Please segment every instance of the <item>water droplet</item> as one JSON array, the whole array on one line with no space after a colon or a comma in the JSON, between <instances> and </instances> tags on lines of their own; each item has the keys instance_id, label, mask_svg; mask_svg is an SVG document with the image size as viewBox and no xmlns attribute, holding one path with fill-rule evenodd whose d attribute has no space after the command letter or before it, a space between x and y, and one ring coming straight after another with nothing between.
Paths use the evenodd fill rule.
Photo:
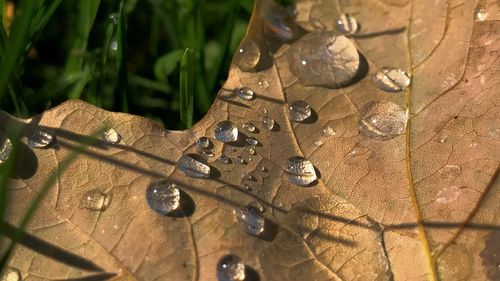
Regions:
<instances>
[{"instance_id":1,"label":"water droplet","mask_svg":"<svg viewBox=\"0 0 500 281\"><path fill-rule=\"evenodd\" d=\"M177 164L179 168L183 171L186 176L196 178L209 178L210 176L210 167L207 165L188 155L183 155L179 160Z\"/></svg>"},{"instance_id":2,"label":"water droplet","mask_svg":"<svg viewBox=\"0 0 500 281\"><path fill-rule=\"evenodd\" d=\"M349 39L342 35L338 35L332 32L315 31L306 35L291 45L287 56L290 67L290 71L298 78L301 83L306 85L321 86L336 88L348 85L353 80L357 73L360 65L360 58L357 50L355 46Z\"/></svg>"},{"instance_id":3,"label":"water droplet","mask_svg":"<svg viewBox=\"0 0 500 281\"><path fill-rule=\"evenodd\" d=\"M248 154L252 155L256 155L256 151L254 147L247 147L246 149L248 153Z\"/></svg>"},{"instance_id":4,"label":"water droplet","mask_svg":"<svg viewBox=\"0 0 500 281\"><path fill-rule=\"evenodd\" d=\"M322 127L322 135L325 136L332 136L336 135L336 133L334 129L327 125L326 125Z\"/></svg>"},{"instance_id":5,"label":"water droplet","mask_svg":"<svg viewBox=\"0 0 500 281\"><path fill-rule=\"evenodd\" d=\"M234 158L234 161L239 164L244 164L246 163L244 159L240 156L238 156Z\"/></svg>"},{"instance_id":6,"label":"water droplet","mask_svg":"<svg viewBox=\"0 0 500 281\"><path fill-rule=\"evenodd\" d=\"M6 162L11 154L13 149L12 142L7 138L6 137L3 143L0 147L0 164Z\"/></svg>"},{"instance_id":7,"label":"water droplet","mask_svg":"<svg viewBox=\"0 0 500 281\"><path fill-rule=\"evenodd\" d=\"M218 159L219 162L225 164L229 164L231 162L230 158L225 155L221 155Z\"/></svg>"},{"instance_id":8,"label":"water droplet","mask_svg":"<svg viewBox=\"0 0 500 281\"><path fill-rule=\"evenodd\" d=\"M119 17L117 13L113 13L109 15L108 18L109 19L112 21L113 25L117 25L118 23L118 17Z\"/></svg>"},{"instance_id":9,"label":"water droplet","mask_svg":"<svg viewBox=\"0 0 500 281\"><path fill-rule=\"evenodd\" d=\"M248 132L250 133L254 133L256 130L256 129L255 125L251 122L245 122L242 127Z\"/></svg>"},{"instance_id":10,"label":"water droplet","mask_svg":"<svg viewBox=\"0 0 500 281\"><path fill-rule=\"evenodd\" d=\"M80 207L83 208L93 211L102 211L106 210L109 206L110 205L112 196L110 194L106 194L99 189L93 189L84 193L80 202Z\"/></svg>"},{"instance_id":11,"label":"water droplet","mask_svg":"<svg viewBox=\"0 0 500 281\"><path fill-rule=\"evenodd\" d=\"M270 85L268 81L264 79L259 78L261 79L258 80L258 84L260 88L265 89L269 87Z\"/></svg>"},{"instance_id":12,"label":"water droplet","mask_svg":"<svg viewBox=\"0 0 500 281\"><path fill-rule=\"evenodd\" d=\"M488 12L484 10L480 9L482 10L480 10L476 13L476 17L477 21L481 21L481 22L486 20L488 16Z\"/></svg>"},{"instance_id":13,"label":"water droplet","mask_svg":"<svg viewBox=\"0 0 500 281\"><path fill-rule=\"evenodd\" d=\"M162 215L167 215L173 211L177 210L180 205L180 192L175 183L171 183L166 181L161 181L150 184L146 191L146 197L149 207L158 213Z\"/></svg>"},{"instance_id":14,"label":"water droplet","mask_svg":"<svg viewBox=\"0 0 500 281\"><path fill-rule=\"evenodd\" d=\"M232 122L228 121L222 121L217 124L215 130L215 135L216 139L225 143L229 142L233 142L237 140L238 138L238 130L236 126L234 126Z\"/></svg>"},{"instance_id":15,"label":"water droplet","mask_svg":"<svg viewBox=\"0 0 500 281\"><path fill-rule=\"evenodd\" d=\"M37 130L39 131L34 131L28 138L28 143L31 147L36 148L45 148L49 146L53 141L54 139L53 135L49 134L49 133L42 130Z\"/></svg>"},{"instance_id":16,"label":"water droplet","mask_svg":"<svg viewBox=\"0 0 500 281\"><path fill-rule=\"evenodd\" d=\"M300 156L296 156L288 159L286 163L286 167L285 169L288 173L288 178L291 183L301 186L309 186L314 183L317 179L317 177L315 169L311 162Z\"/></svg>"},{"instance_id":17,"label":"water droplet","mask_svg":"<svg viewBox=\"0 0 500 281\"><path fill-rule=\"evenodd\" d=\"M107 143L114 144L119 143L121 139L121 137L113 128L109 129L103 133L103 138Z\"/></svg>"},{"instance_id":18,"label":"water droplet","mask_svg":"<svg viewBox=\"0 0 500 281\"><path fill-rule=\"evenodd\" d=\"M255 93L254 92L251 88L247 87L240 87L236 92L237 96L242 99L245 100L250 100L254 98L255 97Z\"/></svg>"},{"instance_id":19,"label":"water droplet","mask_svg":"<svg viewBox=\"0 0 500 281\"><path fill-rule=\"evenodd\" d=\"M240 258L234 255L226 255L219 260L216 267L216 273L218 281L243 281L245 278L245 266Z\"/></svg>"},{"instance_id":20,"label":"water droplet","mask_svg":"<svg viewBox=\"0 0 500 281\"><path fill-rule=\"evenodd\" d=\"M242 206L236 209L235 213L238 222L244 231L251 235L257 236L261 234L264 230L265 220L260 211L256 208L252 206L246 205L248 206Z\"/></svg>"},{"instance_id":21,"label":"water droplet","mask_svg":"<svg viewBox=\"0 0 500 281\"><path fill-rule=\"evenodd\" d=\"M233 59L235 65L237 65L241 70L246 72L254 70L259 63L261 54L259 46L251 39L245 37L241 42L239 47L236 52Z\"/></svg>"},{"instance_id":22,"label":"water droplet","mask_svg":"<svg viewBox=\"0 0 500 281\"><path fill-rule=\"evenodd\" d=\"M340 33L347 34L353 34L357 32L358 28L358 24L356 19L348 14L343 14L339 16L339 17L336 21L336 25L337 29Z\"/></svg>"},{"instance_id":23,"label":"water droplet","mask_svg":"<svg viewBox=\"0 0 500 281\"><path fill-rule=\"evenodd\" d=\"M259 169L263 172L268 172L268 169L264 166L263 166Z\"/></svg>"},{"instance_id":24,"label":"water droplet","mask_svg":"<svg viewBox=\"0 0 500 281\"><path fill-rule=\"evenodd\" d=\"M196 142L197 147L199 147L201 149L205 149L209 148L211 144L210 140L206 137L200 137Z\"/></svg>"},{"instance_id":25,"label":"water droplet","mask_svg":"<svg viewBox=\"0 0 500 281\"><path fill-rule=\"evenodd\" d=\"M262 122L264 127L269 130L273 130L273 129L275 125L275 121L269 115L269 113L267 109L265 107L263 110L263 115Z\"/></svg>"},{"instance_id":26,"label":"water droplet","mask_svg":"<svg viewBox=\"0 0 500 281\"><path fill-rule=\"evenodd\" d=\"M215 154L213 152L209 151L202 151L202 155L209 157L213 157Z\"/></svg>"},{"instance_id":27,"label":"water droplet","mask_svg":"<svg viewBox=\"0 0 500 281\"><path fill-rule=\"evenodd\" d=\"M369 102L361 112L361 119L359 125L359 132L370 138L378 140L387 140L404 133L408 119L406 111L399 106L391 102Z\"/></svg>"},{"instance_id":28,"label":"water droplet","mask_svg":"<svg viewBox=\"0 0 500 281\"><path fill-rule=\"evenodd\" d=\"M0 281L21 281L22 279L22 277L20 272L18 269L11 267L7 267L4 271Z\"/></svg>"},{"instance_id":29,"label":"water droplet","mask_svg":"<svg viewBox=\"0 0 500 281\"><path fill-rule=\"evenodd\" d=\"M309 118L311 115L311 108L309 104L304 101L298 100L300 101L296 101L289 103L288 107L289 119L296 122L302 122Z\"/></svg>"},{"instance_id":30,"label":"water droplet","mask_svg":"<svg viewBox=\"0 0 500 281\"><path fill-rule=\"evenodd\" d=\"M247 139L246 137L246 143L249 145L253 146L257 146L259 144L258 140L252 137L248 137Z\"/></svg>"},{"instance_id":31,"label":"water droplet","mask_svg":"<svg viewBox=\"0 0 500 281\"><path fill-rule=\"evenodd\" d=\"M372 81L376 86L382 90L389 92L396 92L401 91L408 87L411 81L410 78L406 72L400 69L394 68L383 68L373 76Z\"/></svg>"}]
</instances>

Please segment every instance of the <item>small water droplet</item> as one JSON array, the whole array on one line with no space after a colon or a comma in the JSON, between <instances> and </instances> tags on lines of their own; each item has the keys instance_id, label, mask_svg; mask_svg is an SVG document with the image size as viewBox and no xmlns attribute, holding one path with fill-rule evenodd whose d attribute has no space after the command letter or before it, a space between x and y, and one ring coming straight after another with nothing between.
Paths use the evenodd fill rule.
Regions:
<instances>
[{"instance_id":1,"label":"small water droplet","mask_svg":"<svg viewBox=\"0 0 500 281\"><path fill-rule=\"evenodd\" d=\"M334 129L327 125L326 125L322 127L322 135L325 136L332 136L336 135L336 133Z\"/></svg>"},{"instance_id":2,"label":"small water droplet","mask_svg":"<svg viewBox=\"0 0 500 281\"><path fill-rule=\"evenodd\" d=\"M287 57L291 71L299 80L303 84L307 85L337 88L348 85L354 78L358 72L360 64L360 58L357 50L354 44L345 36L336 34L332 32L315 31L307 34L291 45Z\"/></svg>"},{"instance_id":3,"label":"small water droplet","mask_svg":"<svg viewBox=\"0 0 500 281\"><path fill-rule=\"evenodd\" d=\"M206 137L200 137L196 142L197 147L199 147L201 149L205 149L209 148L211 144L210 140Z\"/></svg>"},{"instance_id":4,"label":"small water droplet","mask_svg":"<svg viewBox=\"0 0 500 281\"><path fill-rule=\"evenodd\" d=\"M216 139L225 143L229 142L233 142L237 140L238 138L238 132L239 134L237 127L233 125L233 123L229 121L222 121L217 124L215 130L215 135Z\"/></svg>"},{"instance_id":5,"label":"small water droplet","mask_svg":"<svg viewBox=\"0 0 500 281\"><path fill-rule=\"evenodd\" d=\"M488 16L488 12L484 10L480 9L482 10L480 10L476 13L476 17L477 21L481 21L481 22L486 20Z\"/></svg>"},{"instance_id":6,"label":"small water droplet","mask_svg":"<svg viewBox=\"0 0 500 281\"><path fill-rule=\"evenodd\" d=\"M291 183L301 186L309 186L315 182L316 182L317 178L316 172L314 167L311 162L300 156L296 156L288 159L286 163L285 169L288 173L288 178Z\"/></svg>"},{"instance_id":7,"label":"small water droplet","mask_svg":"<svg viewBox=\"0 0 500 281\"><path fill-rule=\"evenodd\" d=\"M361 119L359 125L359 132L370 138L378 140L387 140L404 133L408 119L406 111L399 106L391 102L369 102L361 112Z\"/></svg>"},{"instance_id":8,"label":"small water droplet","mask_svg":"<svg viewBox=\"0 0 500 281\"><path fill-rule=\"evenodd\" d=\"M304 101L300 100L289 103L288 107L289 119L296 122L302 122L309 118L311 115L311 108L309 104Z\"/></svg>"},{"instance_id":9,"label":"small water droplet","mask_svg":"<svg viewBox=\"0 0 500 281\"><path fill-rule=\"evenodd\" d=\"M268 81L264 79L260 78L258 81L258 84L260 88L265 89L269 87L270 85Z\"/></svg>"},{"instance_id":10,"label":"small water droplet","mask_svg":"<svg viewBox=\"0 0 500 281\"><path fill-rule=\"evenodd\" d=\"M246 137L246 143L249 145L253 146L257 146L259 144L258 140L252 137L248 137L247 139Z\"/></svg>"},{"instance_id":11,"label":"small water droplet","mask_svg":"<svg viewBox=\"0 0 500 281\"><path fill-rule=\"evenodd\" d=\"M339 17L336 21L336 25L337 29L340 33L347 34L353 34L357 32L358 28L358 24L356 19L348 14L343 14L339 16Z\"/></svg>"},{"instance_id":12,"label":"small water droplet","mask_svg":"<svg viewBox=\"0 0 500 281\"><path fill-rule=\"evenodd\" d=\"M263 166L259 169L263 172L268 172L268 169L264 166Z\"/></svg>"},{"instance_id":13,"label":"small water droplet","mask_svg":"<svg viewBox=\"0 0 500 281\"><path fill-rule=\"evenodd\" d=\"M112 196L110 194L106 194L99 189L93 189L84 193L80 202L80 207L83 208L93 211L102 211L106 210L109 206L110 205Z\"/></svg>"},{"instance_id":14,"label":"small water droplet","mask_svg":"<svg viewBox=\"0 0 500 281\"><path fill-rule=\"evenodd\" d=\"M3 143L0 147L0 164L6 162L10 156L12 152L13 148L11 140L9 138L5 138L5 139Z\"/></svg>"},{"instance_id":15,"label":"small water droplet","mask_svg":"<svg viewBox=\"0 0 500 281\"><path fill-rule=\"evenodd\" d=\"M239 164L244 164L246 163L244 159L240 156L238 156L234 158L234 161Z\"/></svg>"},{"instance_id":16,"label":"small water droplet","mask_svg":"<svg viewBox=\"0 0 500 281\"><path fill-rule=\"evenodd\" d=\"M401 91L408 87L411 81L410 78L406 72L400 69L396 68L383 68L373 76L372 81L376 86L382 90L389 92L396 92Z\"/></svg>"},{"instance_id":17,"label":"small water droplet","mask_svg":"<svg viewBox=\"0 0 500 281\"><path fill-rule=\"evenodd\" d=\"M202 151L202 155L209 157L213 157L216 155L211 151Z\"/></svg>"},{"instance_id":18,"label":"small water droplet","mask_svg":"<svg viewBox=\"0 0 500 281\"><path fill-rule=\"evenodd\" d=\"M269 115L269 113L267 109L265 107L263 110L263 115L262 122L264 127L268 130L273 130L275 123L274 119L272 119Z\"/></svg>"},{"instance_id":19,"label":"small water droplet","mask_svg":"<svg viewBox=\"0 0 500 281\"><path fill-rule=\"evenodd\" d=\"M245 266L241 259L234 255L226 255L219 260L216 267L216 273L218 281L243 281L245 278Z\"/></svg>"},{"instance_id":20,"label":"small water droplet","mask_svg":"<svg viewBox=\"0 0 500 281\"><path fill-rule=\"evenodd\" d=\"M32 133L28 138L28 143L31 147L36 148L46 148L52 143L54 139L53 135L52 135L45 131L41 130L37 130Z\"/></svg>"},{"instance_id":21,"label":"small water droplet","mask_svg":"<svg viewBox=\"0 0 500 281\"><path fill-rule=\"evenodd\" d=\"M241 42L239 47L236 52L233 59L235 65L237 65L241 70L246 72L254 70L259 63L261 54L259 46L250 38L244 38Z\"/></svg>"},{"instance_id":22,"label":"small water droplet","mask_svg":"<svg viewBox=\"0 0 500 281\"><path fill-rule=\"evenodd\" d=\"M210 167L189 155L183 155L179 160L177 164L179 168L183 171L186 176L196 178L209 178L210 176Z\"/></svg>"},{"instance_id":23,"label":"small water droplet","mask_svg":"<svg viewBox=\"0 0 500 281\"><path fill-rule=\"evenodd\" d=\"M223 164L229 164L231 162L230 158L225 155L221 155L218 159L219 162Z\"/></svg>"},{"instance_id":24,"label":"small water droplet","mask_svg":"<svg viewBox=\"0 0 500 281\"><path fill-rule=\"evenodd\" d=\"M114 144L119 143L121 139L121 136L112 128L110 129L109 129L103 133L103 138L107 143Z\"/></svg>"},{"instance_id":25,"label":"small water droplet","mask_svg":"<svg viewBox=\"0 0 500 281\"><path fill-rule=\"evenodd\" d=\"M158 213L162 215L167 215L172 212L178 209L180 205L180 192L175 183L171 183L167 181L161 181L150 184L146 191L146 197L149 207Z\"/></svg>"},{"instance_id":26,"label":"small water droplet","mask_svg":"<svg viewBox=\"0 0 500 281\"><path fill-rule=\"evenodd\" d=\"M247 87L240 87L236 92L237 96L242 99L245 100L251 100L255 97L255 93L254 92L251 88Z\"/></svg>"},{"instance_id":27,"label":"small water droplet","mask_svg":"<svg viewBox=\"0 0 500 281\"><path fill-rule=\"evenodd\" d=\"M238 222L244 231L251 235L257 236L261 234L264 230L265 220L260 211L256 208L252 206L246 205L248 206L242 206L236 209L235 213Z\"/></svg>"},{"instance_id":28,"label":"small water droplet","mask_svg":"<svg viewBox=\"0 0 500 281\"><path fill-rule=\"evenodd\" d=\"M0 281L20 281L23 279L19 270L13 267L6 267L4 271Z\"/></svg>"},{"instance_id":29,"label":"small water droplet","mask_svg":"<svg viewBox=\"0 0 500 281\"><path fill-rule=\"evenodd\" d=\"M252 155L256 155L256 151L254 147L247 147L246 149L248 153L248 154Z\"/></svg>"},{"instance_id":30,"label":"small water droplet","mask_svg":"<svg viewBox=\"0 0 500 281\"><path fill-rule=\"evenodd\" d=\"M254 133L256 130L256 129L255 125L251 122L245 122L242 126L246 131L250 133Z\"/></svg>"},{"instance_id":31,"label":"small water droplet","mask_svg":"<svg viewBox=\"0 0 500 281\"><path fill-rule=\"evenodd\" d=\"M118 17L119 17L117 13L113 13L109 15L108 18L109 19L112 21L113 25L117 25L118 23Z\"/></svg>"}]
</instances>

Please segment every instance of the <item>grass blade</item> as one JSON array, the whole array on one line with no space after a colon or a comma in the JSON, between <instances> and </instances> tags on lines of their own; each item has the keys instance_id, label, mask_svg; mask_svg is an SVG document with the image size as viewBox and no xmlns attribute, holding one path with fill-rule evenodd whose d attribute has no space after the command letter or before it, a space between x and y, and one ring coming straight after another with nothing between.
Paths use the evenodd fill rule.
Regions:
<instances>
[{"instance_id":1,"label":"grass blade","mask_svg":"<svg viewBox=\"0 0 500 281\"><path fill-rule=\"evenodd\" d=\"M192 52L188 47L181 58L180 73L180 116L181 120L186 128L190 128L192 126L193 112L193 85L194 77L193 59Z\"/></svg>"},{"instance_id":2,"label":"grass blade","mask_svg":"<svg viewBox=\"0 0 500 281\"><path fill-rule=\"evenodd\" d=\"M118 105L122 112L129 112L129 107L128 78L127 64L126 27L126 19L123 8L124 0L120 1L118 17L117 28L117 52L118 58L117 62L118 76L118 82L116 90L116 96Z\"/></svg>"}]
</instances>

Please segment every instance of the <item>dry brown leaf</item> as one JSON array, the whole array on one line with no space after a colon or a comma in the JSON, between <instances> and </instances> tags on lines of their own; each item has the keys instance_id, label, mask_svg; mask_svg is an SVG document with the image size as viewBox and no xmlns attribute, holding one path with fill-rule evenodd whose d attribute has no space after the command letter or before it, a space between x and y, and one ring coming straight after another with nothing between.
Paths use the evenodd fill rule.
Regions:
<instances>
[{"instance_id":1,"label":"dry brown leaf","mask_svg":"<svg viewBox=\"0 0 500 281\"><path fill-rule=\"evenodd\" d=\"M246 72L233 65L228 79L209 113L189 131L166 131L154 122L135 116L105 111L80 101L70 101L25 122L52 130L56 136L56 145L48 149L26 149L17 179L13 181L7 221L15 225L50 173L84 137L104 126L111 126L122 136L119 144L94 145L59 175L57 182L43 202L27 230L32 235L94 264L113 275L113 280L216 280L216 264L223 255L238 255L247 266L247 280L499 280L500 190L497 173L499 159L500 3L492 0L409 1L405 0L304 1L297 2L297 22L306 30L320 29L334 30L335 19L343 12L357 17L362 28L351 38L366 61L367 72L354 84L336 89L303 85L291 74L287 59L288 43L278 44L270 35L276 31L285 39L299 32L298 28L289 33L279 28L281 22L269 22L274 5L263 0L254 14L247 38L252 38L262 50L257 72ZM89 277L85 280L105 280L93 268L68 262L66 257L53 251L41 253L21 245L15 249L10 265L20 271L24 280L53 280ZM367 108L367 104L391 102L410 112L405 132L389 139L383 136L370 138L358 131L364 113L389 107ZM145 192L149 184L163 178L177 183L188 203L183 204L185 214L176 217L159 215L148 207ZM189 178L175 165L183 154L201 154L194 142L202 136L210 137L214 157L204 156L213 170L210 179ZM266 235L258 237L249 235L238 226L234 213L235 208L251 203L265 207ZM286 160L293 156L302 156L311 161L319 173L319 179L313 186L303 187L291 184L284 170ZM213 137L216 123L229 119L244 133L259 140L255 156L244 146L224 145ZM407 71L413 80L403 92L387 93L373 85L372 76L383 67L394 67ZM296 123L288 120L287 102L304 99L314 110L312 122ZM103 211L92 211L80 207L82 196L96 188L111 197L109 207ZM238 99L233 90L243 86L251 87L257 95L253 100ZM277 125L270 132L262 124L264 107ZM255 133L245 132L241 127L249 120L259 128ZM216 160L222 153L234 159L229 165ZM3 123L13 118L2 113ZM234 163L240 155L246 164Z\"/></svg>"}]
</instances>

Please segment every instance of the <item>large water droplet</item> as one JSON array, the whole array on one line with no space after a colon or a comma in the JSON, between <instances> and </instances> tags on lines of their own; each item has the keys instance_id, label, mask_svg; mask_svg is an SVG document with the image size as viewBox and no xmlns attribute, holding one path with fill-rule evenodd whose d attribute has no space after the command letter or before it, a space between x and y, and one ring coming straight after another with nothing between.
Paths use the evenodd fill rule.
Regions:
<instances>
[{"instance_id":1,"label":"large water droplet","mask_svg":"<svg viewBox=\"0 0 500 281\"><path fill-rule=\"evenodd\" d=\"M339 16L339 17L336 21L336 25L337 29L340 33L347 34L353 34L357 32L358 28L358 24L355 18L351 16L348 14L343 14Z\"/></svg>"},{"instance_id":2,"label":"large water droplet","mask_svg":"<svg viewBox=\"0 0 500 281\"><path fill-rule=\"evenodd\" d=\"M12 143L9 138L5 138L4 142L0 146L0 164L6 162L10 156L12 152L13 148Z\"/></svg>"},{"instance_id":3,"label":"large water droplet","mask_svg":"<svg viewBox=\"0 0 500 281\"><path fill-rule=\"evenodd\" d=\"M103 133L103 138L107 143L114 144L119 143L121 139L121 137L115 130L111 128Z\"/></svg>"},{"instance_id":4,"label":"large water droplet","mask_svg":"<svg viewBox=\"0 0 500 281\"><path fill-rule=\"evenodd\" d=\"M6 267L2 275L0 281L21 281L22 279L22 277L20 272L18 269L11 267Z\"/></svg>"},{"instance_id":5,"label":"large water droplet","mask_svg":"<svg viewBox=\"0 0 500 281\"><path fill-rule=\"evenodd\" d=\"M106 194L102 191L99 189L93 189L84 193L80 202L80 207L93 211L102 211L106 210L109 206L110 205L112 196L110 194Z\"/></svg>"},{"instance_id":6,"label":"large water droplet","mask_svg":"<svg viewBox=\"0 0 500 281\"><path fill-rule=\"evenodd\" d=\"M290 157L287 161L285 168L288 173L288 178L291 183L301 186L309 186L315 182L316 182L317 178L316 172L314 167L311 162L300 156Z\"/></svg>"},{"instance_id":7,"label":"large water droplet","mask_svg":"<svg viewBox=\"0 0 500 281\"><path fill-rule=\"evenodd\" d=\"M256 129L255 125L251 122L245 122L242 127L248 132L250 133L254 133L256 130Z\"/></svg>"},{"instance_id":8,"label":"large water droplet","mask_svg":"<svg viewBox=\"0 0 500 281\"><path fill-rule=\"evenodd\" d=\"M209 148L211 144L209 139L206 137L200 137L196 142L197 147L202 148L200 149L205 149Z\"/></svg>"},{"instance_id":9,"label":"large water droplet","mask_svg":"<svg viewBox=\"0 0 500 281\"><path fill-rule=\"evenodd\" d=\"M217 124L215 130L215 136L217 140L227 143L228 142L233 142L237 140L238 138L238 130L236 126L234 126L232 122L228 121L222 121Z\"/></svg>"},{"instance_id":10,"label":"large water droplet","mask_svg":"<svg viewBox=\"0 0 500 281\"><path fill-rule=\"evenodd\" d=\"M210 176L210 167L189 155L183 155L179 160L177 164L179 168L183 171L185 175L190 177L197 178L209 178Z\"/></svg>"},{"instance_id":11,"label":"large water droplet","mask_svg":"<svg viewBox=\"0 0 500 281\"><path fill-rule=\"evenodd\" d=\"M243 281L245 278L245 266L240 258L234 255L227 255L222 257L217 264L216 273L218 281Z\"/></svg>"},{"instance_id":12,"label":"large water droplet","mask_svg":"<svg viewBox=\"0 0 500 281\"><path fill-rule=\"evenodd\" d=\"M369 102L361 112L361 118L359 128L360 133L370 138L378 140L387 140L404 133L407 122L407 114L405 110L399 106L391 102Z\"/></svg>"},{"instance_id":13,"label":"large water droplet","mask_svg":"<svg viewBox=\"0 0 500 281\"><path fill-rule=\"evenodd\" d=\"M147 202L151 209L162 215L167 215L172 212L178 209L180 205L180 192L175 183L171 183L166 181L161 181L150 184L146 191L146 196Z\"/></svg>"},{"instance_id":14,"label":"large water droplet","mask_svg":"<svg viewBox=\"0 0 500 281\"><path fill-rule=\"evenodd\" d=\"M304 101L300 100L289 103L288 110L289 115L289 119L296 122L302 122L309 118L310 117L312 113L310 105Z\"/></svg>"},{"instance_id":15,"label":"large water droplet","mask_svg":"<svg viewBox=\"0 0 500 281\"><path fill-rule=\"evenodd\" d=\"M257 236L261 234L264 230L265 224L265 219L257 208L248 205L246 206L241 206L235 210L235 214L238 222L244 231L251 235Z\"/></svg>"},{"instance_id":16,"label":"large water droplet","mask_svg":"<svg viewBox=\"0 0 500 281\"><path fill-rule=\"evenodd\" d=\"M372 81L376 86L382 90L389 92L396 92L401 91L408 87L411 81L407 73L401 69L393 68L383 68L373 76Z\"/></svg>"},{"instance_id":17,"label":"large water droplet","mask_svg":"<svg viewBox=\"0 0 500 281\"><path fill-rule=\"evenodd\" d=\"M254 92L251 88L247 87L240 87L236 92L237 96L242 99L245 100L250 100L254 98L255 97L255 93Z\"/></svg>"},{"instance_id":18,"label":"large water droplet","mask_svg":"<svg viewBox=\"0 0 500 281\"><path fill-rule=\"evenodd\" d=\"M263 115L262 122L264 127L269 130L273 130L275 125L275 123L274 119L271 118L267 109L265 107L263 110Z\"/></svg>"},{"instance_id":19,"label":"large water droplet","mask_svg":"<svg viewBox=\"0 0 500 281\"><path fill-rule=\"evenodd\" d=\"M360 64L360 58L357 50L355 46L349 39L342 35L338 35L332 32L313 32L304 36L292 45L288 51L287 57L289 62L291 72L298 78L300 82L306 85L321 86L336 88L348 85L355 77L358 72Z\"/></svg>"},{"instance_id":20,"label":"large water droplet","mask_svg":"<svg viewBox=\"0 0 500 281\"><path fill-rule=\"evenodd\" d=\"M52 143L54 139L53 135L52 135L45 131L41 130L37 130L32 133L28 138L28 143L31 147L36 148L46 148Z\"/></svg>"},{"instance_id":21,"label":"large water droplet","mask_svg":"<svg viewBox=\"0 0 500 281\"><path fill-rule=\"evenodd\" d=\"M236 65L243 71L251 71L255 69L259 62L261 54L259 46L250 38L244 38L241 42L239 47L236 52L233 59L235 65Z\"/></svg>"}]
</instances>

